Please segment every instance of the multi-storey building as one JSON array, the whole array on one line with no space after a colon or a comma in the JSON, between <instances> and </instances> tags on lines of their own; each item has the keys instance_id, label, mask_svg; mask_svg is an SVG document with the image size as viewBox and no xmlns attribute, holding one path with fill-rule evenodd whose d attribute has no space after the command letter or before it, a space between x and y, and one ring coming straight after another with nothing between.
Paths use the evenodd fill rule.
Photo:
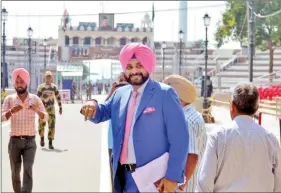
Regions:
<instances>
[{"instance_id":1,"label":"multi-storey building","mask_svg":"<svg viewBox=\"0 0 281 193\"><path fill-rule=\"evenodd\" d=\"M81 22L76 26L72 26L69 18L66 19L66 15L63 16L61 26L60 24L58 35L58 55L59 53L58 62L61 64L65 63L72 64L91 60L108 59L112 59L112 79L115 79L121 70L121 68L116 68L119 58L119 54L123 46L130 42L140 42L153 47L154 38L153 33L153 29L151 25L151 21L147 13L144 17L141 27L135 27L135 25L131 23L114 23L114 14L102 13L99 16L99 25L95 22ZM71 79L74 77L64 77L64 79Z\"/></svg>"},{"instance_id":2,"label":"multi-storey building","mask_svg":"<svg viewBox=\"0 0 281 193\"><path fill-rule=\"evenodd\" d=\"M57 40L50 38L46 39L46 47L43 44L44 39L32 39L31 48L31 84L32 92L36 92L35 91L38 85L43 81L44 77L44 65L46 62L46 70L50 70L56 73L57 57ZM11 76L12 72L15 68L23 67L29 70L29 63L28 42L28 38L13 38L13 42L12 45L6 45L6 60L8 67L8 84L9 88L13 87ZM56 79L53 80L56 82Z\"/></svg>"}]
</instances>

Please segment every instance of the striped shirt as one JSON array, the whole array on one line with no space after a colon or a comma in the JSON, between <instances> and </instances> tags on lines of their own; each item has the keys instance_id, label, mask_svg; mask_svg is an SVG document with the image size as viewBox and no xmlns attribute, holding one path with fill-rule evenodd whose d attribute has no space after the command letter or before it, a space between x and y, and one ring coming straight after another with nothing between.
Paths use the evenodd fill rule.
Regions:
<instances>
[{"instance_id":1,"label":"striped shirt","mask_svg":"<svg viewBox=\"0 0 281 193\"><path fill-rule=\"evenodd\" d=\"M195 170L193 175L191 177L185 189L185 192L194 192L196 187L197 182L198 168L199 165L201 160L204 153L207 140L207 134L204 120L200 113L195 110L192 106L193 105L188 105L183 108L183 109L186 120L188 124L189 132L189 153L198 155L198 162Z\"/></svg>"},{"instance_id":2,"label":"striped shirt","mask_svg":"<svg viewBox=\"0 0 281 193\"><path fill-rule=\"evenodd\" d=\"M208 142L206 148L199 171L198 185L196 189L197 192L281 192L281 149L277 139L272 133L254 122L250 116L237 116L231 124L211 133L208 138Z\"/></svg>"},{"instance_id":3,"label":"striped shirt","mask_svg":"<svg viewBox=\"0 0 281 193\"><path fill-rule=\"evenodd\" d=\"M6 116L5 116L7 112L15 106L18 105L22 105L25 107L18 112L12 115L11 120L11 125L10 136L35 136L36 134L35 121L35 117L36 113L32 110L27 108L31 105L35 105L40 111L44 112L44 120L47 121L49 117L45 110L45 108L42 102L38 96L29 93L23 103L17 94L13 94L6 97L3 103L2 110L1 120L2 122L7 120Z\"/></svg>"}]
</instances>

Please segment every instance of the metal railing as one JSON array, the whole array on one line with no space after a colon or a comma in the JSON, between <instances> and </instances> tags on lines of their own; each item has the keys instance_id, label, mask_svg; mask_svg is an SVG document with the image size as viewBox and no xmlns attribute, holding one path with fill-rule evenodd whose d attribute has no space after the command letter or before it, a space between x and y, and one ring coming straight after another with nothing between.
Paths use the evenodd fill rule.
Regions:
<instances>
[{"instance_id":1,"label":"metal railing","mask_svg":"<svg viewBox=\"0 0 281 193\"><path fill-rule=\"evenodd\" d=\"M205 50L203 53L198 56L195 60L196 66L194 66L192 70L194 74L194 72L198 69L199 66L200 68L200 64L198 60L200 59L204 59L205 55ZM195 86L200 88L201 86L201 77L199 77L195 79L193 77L193 82L195 85ZM211 77L215 76L216 70L217 69L213 69L206 74L210 75L211 73ZM217 61L220 56L220 55L215 54L211 55L213 56L213 59L210 61Z\"/></svg>"},{"instance_id":2,"label":"metal railing","mask_svg":"<svg viewBox=\"0 0 281 193\"><path fill-rule=\"evenodd\" d=\"M281 70L268 74L263 75L257 78L253 81L254 84L258 86L269 86L280 85L281 83Z\"/></svg>"}]
</instances>

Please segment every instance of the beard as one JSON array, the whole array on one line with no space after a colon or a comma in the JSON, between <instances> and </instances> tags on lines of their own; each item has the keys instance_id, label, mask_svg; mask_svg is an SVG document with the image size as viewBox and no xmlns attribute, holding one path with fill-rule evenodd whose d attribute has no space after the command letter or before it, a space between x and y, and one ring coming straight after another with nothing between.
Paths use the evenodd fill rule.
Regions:
<instances>
[{"instance_id":1,"label":"beard","mask_svg":"<svg viewBox=\"0 0 281 193\"><path fill-rule=\"evenodd\" d=\"M16 91L18 95L24 94L26 92L27 88L27 85L25 88L21 87L15 88Z\"/></svg>"},{"instance_id":2,"label":"beard","mask_svg":"<svg viewBox=\"0 0 281 193\"><path fill-rule=\"evenodd\" d=\"M138 86L141 85L146 82L146 81L149 77L149 75L145 76L141 73L134 73L136 74L131 74L127 77L125 74L125 78L128 83L134 86Z\"/></svg>"}]
</instances>

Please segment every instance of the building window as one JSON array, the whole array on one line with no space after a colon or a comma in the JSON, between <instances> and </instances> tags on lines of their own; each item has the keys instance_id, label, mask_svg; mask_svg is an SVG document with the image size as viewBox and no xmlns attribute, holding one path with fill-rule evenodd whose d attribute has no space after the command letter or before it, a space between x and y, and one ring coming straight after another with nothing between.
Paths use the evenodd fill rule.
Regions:
<instances>
[{"instance_id":1,"label":"building window","mask_svg":"<svg viewBox=\"0 0 281 193\"><path fill-rule=\"evenodd\" d=\"M122 46L126 45L127 41L126 38L121 38L120 41L120 45Z\"/></svg>"},{"instance_id":2,"label":"building window","mask_svg":"<svg viewBox=\"0 0 281 193\"><path fill-rule=\"evenodd\" d=\"M85 39L84 37L84 45L91 45L91 38L90 37L86 37Z\"/></svg>"},{"instance_id":3,"label":"building window","mask_svg":"<svg viewBox=\"0 0 281 193\"><path fill-rule=\"evenodd\" d=\"M78 45L79 43L79 38L77 37L73 37L73 45Z\"/></svg>"},{"instance_id":4,"label":"building window","mask_svg":"<svg viewBox=\"0 0 281 193\"><path fill-rule=\"evenodd\" d=\"M145 45L147 45L148 41L148 38L146 36L144 39L143 37L142 43Z\"/></svg>"},{"instance_id":5,"label":"building window","mask_svg":"<svg viewBox=\"0 0 281 193\"><path fill-rule=\"evenodd\" d=\"M65 36L65 46L69 46L69 36Z\"/></svg>"},{"instance_id":6,"label":"building window","mask_svg":"<svg viewBox=\"0 0 281 193\"><path fill-rule=\"evenodd\" d=\"M139 39L137 38L133 38L132 37L131 42L139 42Z\"/></svg>"},{"instance_id":7,"label":"building window","mask_svg":"<svg viewBox=\"0 0 281 193\"><path fill-rule=\"evenodd\" d=\"M101 45L101 37L95 39L95 44L97 45Z\"/></svg>"}]
</instances>

